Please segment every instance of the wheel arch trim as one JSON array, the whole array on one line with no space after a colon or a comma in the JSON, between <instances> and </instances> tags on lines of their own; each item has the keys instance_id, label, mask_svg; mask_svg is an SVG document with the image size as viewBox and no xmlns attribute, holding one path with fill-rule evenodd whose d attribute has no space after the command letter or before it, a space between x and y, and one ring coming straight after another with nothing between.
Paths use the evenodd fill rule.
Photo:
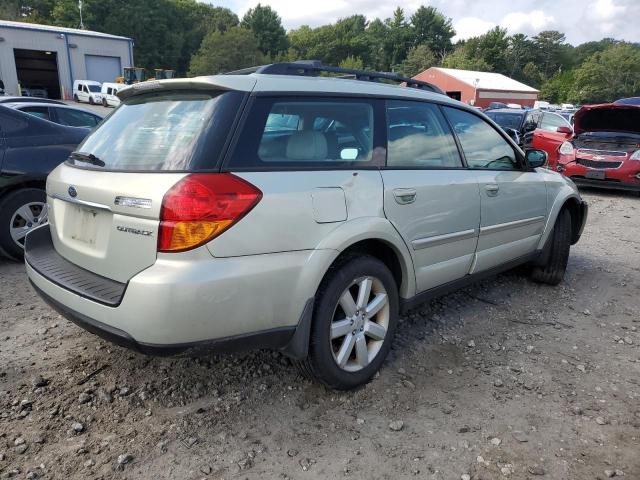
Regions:
<instances>
[{"instance_id":1,"label":"wheel arch trim","mask_svg":"<svg viewBox=\"0 0 640 480\"><path fill-rule=\"evenodd\" d=\"M416 287L415 272L411 254L406 244L400 235L387 219L379 217L361 217L342 224L325 237L316 248L334 250L336 254L329 264L325 266L321 277L322 279L333 263L342 253L360 243L365 242L379 242L383 243L392 250L401 269L402 282L398 286L400 297L409 298L416 294Z\"/></svg>"},{"instance_id":2,"label":"wheel arch trim","mask_svg":"<svg viewBox=\"0 0 640 480\"><path fill-rule=\"evenodd\" d=\"M580 209L584 203L577 192L566 185L556 196L551 206L544 229L538 244L537 250L542 250L551 234L556 221L560 212L565 206L574 209ZM578 241L586 220L586 212L579 213L584 217L579 219L572 219L572 227L575 227L577 220L580 224L579 229L572 228L572 245Z\"/></svg>"}]
</instances>

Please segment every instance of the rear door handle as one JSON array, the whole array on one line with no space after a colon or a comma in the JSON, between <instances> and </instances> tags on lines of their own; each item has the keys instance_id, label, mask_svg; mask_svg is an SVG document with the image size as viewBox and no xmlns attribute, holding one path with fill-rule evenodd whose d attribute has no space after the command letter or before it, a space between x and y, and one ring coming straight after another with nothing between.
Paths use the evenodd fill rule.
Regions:
<instances>
[{"instance_id":1,"label":"rear door handle","mask_svg":"<svg viewBox=\"0 0 640 480\"><path fill-rule=\"evenodd\" d=\"M488 196L497 196L499 191L499 186L495 184L488 184L490 185L485 185L485 189L487 193Z\"/></svg>"},{"instance_id":2,"label":"rear door handle","mask_svg":"<svg viewBox=\"0 0 640 480\"><path fill-rule=\"evenodd\" d=\"M401 205L413 203L415 201L417 193L415 189L411 188L398 188L393 190L393 194L396 202Z\"/></svg>"}]
</instances>

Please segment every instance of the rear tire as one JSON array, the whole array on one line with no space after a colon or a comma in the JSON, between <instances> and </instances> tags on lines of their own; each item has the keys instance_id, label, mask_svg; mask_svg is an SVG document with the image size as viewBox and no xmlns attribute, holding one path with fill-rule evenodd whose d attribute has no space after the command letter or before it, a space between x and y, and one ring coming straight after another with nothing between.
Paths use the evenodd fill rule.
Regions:
<instances>
[{"instance_id":1,"label":"rear tire","mask_svg":"<svg viewBox=\"0 0 640 480\"><path fill-rule=\"evenodd\" d=\"M534 281L551 285L557 285L563 280L567 265L570 251L571 237L571 216L569 210L565 208L559 214L553 229L550 248L545 264L533 267L531 277Z\"/></svg>"},{"instance_id":2,"label":"rear tire","mask_svg":"<svg viewBox=\"0 0 640 480\"><path fill-rule=\"evenodd\" d=\"M309 355L299 365L301 372L333 389L349 390L367 383L380 368L390 349L398 321L398 290L393 275L381 261L370 255L350 256L331 268L320 285L315 303L310 336Z\"/></svg>"},{"instance_id":3,"label":"rear tire","mask_svg":"<svg viewBox=\"0 0 640 480\"><path fill-rule=\"evenodd\" d=\"M94 102L93 97L89 96L89 103L90 105L94 105Z\"/></svg>"},{"instance_id":4,"label":"rear tire","mask_svg":"<svg viewBox=\"0 0 640 480\"><path fill-rule=\"evenodd\" d=\"M8 256L16 260L22 259L24 252L24 241L26 233L32 229L47 222L46 194L43 190L32 188L27 188L12 192L0 201L0 249Z\"/></svg>"}]
</instances>

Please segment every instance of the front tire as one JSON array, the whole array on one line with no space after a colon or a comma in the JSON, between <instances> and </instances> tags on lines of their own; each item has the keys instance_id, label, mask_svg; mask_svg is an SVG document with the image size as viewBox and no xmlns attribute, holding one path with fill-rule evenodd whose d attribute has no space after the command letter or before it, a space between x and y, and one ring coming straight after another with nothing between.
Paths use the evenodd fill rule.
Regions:
<instances>
[{"instance_id":1,"label":"front tire","mask_svg":"<svg viewBox=\"0 0 640 480\"><path fill-rule=\"evenodd\" d=\"M103 97L102 102L103 107L108 107L108 104L106 99L104 98Z\"/></svg>"},{"instance_id":2,"label":"front tire","mask_svg":"<svg viewBox=\"0 0 640 480\"><path fill-rule=\"evenodd\" d=\"M25 236L28 232L48 221L46 201L46 195L44 191L36 188L27 188L10 193L0 201L0 249L8 256L19 261L23 257Z\"/></svg>"},{"instance_id":3,"label":"front tire","mask_svg":"<svg viewBox=\"0 0 640 480\"><path fill-rule=\"evenodd\" d=\"M79 98L77 94L74 94L74 98L73 96L75 102L78 103L79 103Z\"/></svg>"},{"instance_id":4,"label":"front tire","mask_svg":"<svg viewBox=\"0 0 640 480\"><path fill-rule=\"evenodd\" d=\"M543 265L534 266L530 275L534 281L551 285L557 285L563 280L567 265L570 251L572 228L570 212L565 208L559 214L553 229L550 247L547 257Z\"/></svg>"},{"instance_id":5,"label":"front tire","mask_svg":"<svg viewBox=\"0 0 640 480\"><path fill-rule=\"evenodd\" d=\"M333 389L344 390L352 389L367 383L380 368L390 350L398 320L398 293L395 278L383 262L367 254L347 258L329 270L318 291L314 311L308 357L300 364L304 373Z\"/></svg>"},{"instance_id":6,"label":"front tire","mask_svg":"<svg viewBox=\"0 0 640 480\"><path fill-rule=\"evenodd\" d=\"M92 96L89 96L89 103L90 105L94 105L94 101Z\"/></svg>"}]
</instances>

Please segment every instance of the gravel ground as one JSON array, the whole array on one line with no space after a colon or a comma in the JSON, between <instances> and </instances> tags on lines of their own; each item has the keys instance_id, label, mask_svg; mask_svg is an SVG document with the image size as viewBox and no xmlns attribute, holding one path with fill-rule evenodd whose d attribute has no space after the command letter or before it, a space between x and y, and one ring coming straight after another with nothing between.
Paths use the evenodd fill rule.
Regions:
<instances>
[{"instance_id":1,"label":"gravel ground","mask_svg":"<svg viewBox=\"0 0 640 480\"><path fill-rule=\"evenodd\" d=\"M0 262L0 478L103 479L337 478L516 479L605 479L613 476L640 479L640 199L631 195L587 191L591 217L581 242L572 249L566 281L554 288L530 283L521 271L512 272L426 304L403 318L391 355L381 373L370 384L356 392L338 394L301 378L285 357L273 352L191 358L151 358L109 344L64 320L42 303L29 287L22 264Z\"/></svg>"}]
</instances>

